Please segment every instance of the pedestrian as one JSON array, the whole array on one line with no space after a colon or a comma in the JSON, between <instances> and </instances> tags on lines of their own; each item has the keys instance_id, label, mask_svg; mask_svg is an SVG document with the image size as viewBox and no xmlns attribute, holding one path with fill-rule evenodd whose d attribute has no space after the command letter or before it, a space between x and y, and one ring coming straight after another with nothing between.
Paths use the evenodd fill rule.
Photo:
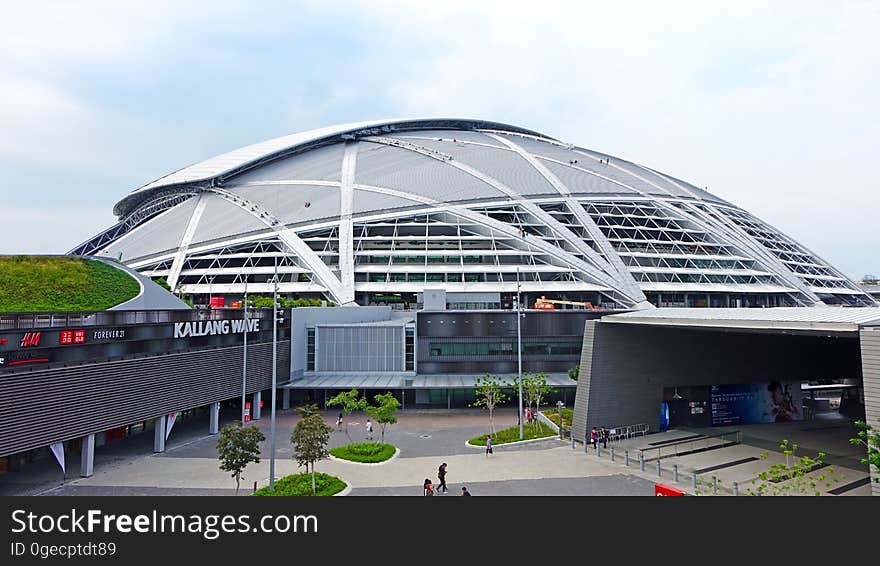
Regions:
<instances>
[{"instance_id":1,"label":"pedestrian","mask_svg":"<svg viewBox=\"0 0 880 566\"><path fill-rule=\"evenodd\" d=\"M607 428L603 425L600 432L601 439L603 443L603 448L607 448L607 443L609 434Z\"/></svg>"},{"instance_id":2,"label":"pedestrian","mask_svg":"<svg viewBox=\"0 0 880 566\"><path fill-rule=\"evenodd\" d=\"M492 441L491 436L487 436L486 443L486 455L487 457L492 454L493 454L492 445Z\"/></svg>"},{"instance_id":3,"label":"pedestrian","mask_svg":"<svg viewBox=\"0 0 880 566\"><path fill-rule=\"evenodd\" d=\"M438 479L441 481L437 488L438 494L442 488L444 495L448 490L446 482L447 466L448 464L444 463L439 466L438 471Z\"/></svg>"},{"instance_id":4,"label":"pedestrian","mask_svg":"<svg viewBox=\"0 0 880 566\"><path fill-rule=\"evenodd\" d=\"M462 486L462 491L461 496L471 496L471 494L465 486Z\"/></svg>"},{"instance_id":5,"label":"pedestrian","mask_svg":"<svg viewBox=\"0 0 880 566\"><path fill-rule=\"evenodd\" d=\"M341 430L342 429L343 419L343 413L339 412L336 422L337 430Z\"/></svg>"},{"instance_id":6,"label":"pedestrian","mask_svg":"<svg viewBox=\"0 0 880 566\"><path fill-rule=\"evenodd\" d=\"M366 421L366 431L367 439L372 440L373 438L373 426L371 420L368 418Z\"/></svg>"},{"instance_id":7,"label":"pedestrian","mask_svg":"<svg viewBox=\"0 0 880 566\"><path fill-rule=\"evenodd\" d=\"M423 485L423 496L433 496L434 494L432 483L430 479L426 478Z\"/></svg>"},{"instance_id":8,"label":"pedestrian","mask_svg":"<svg viewBox=\"0 0 880 566\"><path fill-rule=\"evenodd\" d=\"M596 448L597 450L598 438L598 432L596 427L594 426L591 431L590 436L590 440L595 450Z\"/></svg>"}]
</instances>

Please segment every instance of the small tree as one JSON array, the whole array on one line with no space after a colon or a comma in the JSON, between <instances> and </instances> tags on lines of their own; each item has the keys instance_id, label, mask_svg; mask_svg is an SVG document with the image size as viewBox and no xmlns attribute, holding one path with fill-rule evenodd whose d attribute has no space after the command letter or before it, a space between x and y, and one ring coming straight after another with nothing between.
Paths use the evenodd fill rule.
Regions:
<instances>
[{"instance_id":1,"label":"small tree","mask_svg":"<svg viewBox=\"0 0 880 566\"><path fill-rule=\"evenodd\" d=\"M808 456L797 456L798 445L791 443L787 440L783 440L780 447L786 459L785 463L772 464L769 469L759 474L756 480L751 480L754 485L758 479L757 489L748 489L749 495L801 495L806 494L821 495L821 491L817 488L823 481L826 487L830 487L831 483L839 481L839 477L834 476L834 467L828 467L826 471L813 475L809 475L813 470L823 467L826 454L819 451L815 459ZM761 459L767 459L768 453L761 454Z\"/></svg>"},{"instance_id":2,"label":"small tree","mask_svg":"<svg viewBox=\"0 0 880 566\"><path fill-rule=\"evenodd\" d=\"M381 435L382 441L384 444L384 433L388 424L395 424L397 421L396 413L400 406L399 402L392 393L387 392L384 394L375 395L374 399L377 404L374 406L371 405L366 407L366 411L372 419L381 425Z\"/></svg>"},{"instance_id":3,"label":"small tree","mask_svg":"<svg viewBox=\"0 0 880 566\"><path fill-rule=\"evenodd\" d=\"M327 401L327 406L340 406L344 415L348 415L357 410L365 410L367 404L365 398L358 398L359 394L358 390L353 388L349 391L340 393ZM349 432L348 423L348 419L345 419L345 432L351 444L353 441Z\"/></svg>"},{"instance_id":4,"label":"small tree","mask_svg":"<svg viewBox=\"0 0 880 566\"><path fill-rule=\"evenodd\" d=\"M499 404L505 402L508 398L503 389L510 386L510 384L500 380L497 377L487 373L483 378L478 378L475 382L475 390L476 400L471 406L485 407L489 410L490 428L491 434L495 435L494 416L494 408Z\"/></svg>"},{"instance_id":5,"label":"small tree","mask_svg":"<svg viewBox=\"0 0 880 566\"><path fill-rule=\"evenodd\" d=\"M231 472L231 476L236 479L236 496L238 493L243 472L249 463L260 463L260 452L259 443L265 440L265 435L254 426L243 428L241 421L235 421L221 429L217 445L220 462L220 470Z\"/></svg>"},{"instance_id":6,"label":"small tree","mask_svg":"<svg viewBox=\"0 0 880 566\"><path fill-rule=\"evenodd\" d=\"M569 378L573 380L573 381L577 381L579 376L579 365L578 365L571 368L567 371Z\"/></svg>"},{"instance_id":7,"label":"small tree","mask_svg":"<svg viewBox=\"0 0 880 566\"><path fill-rule=\"evenodd\" d=\"M306 467L308 473L311 464L312 488L313 495L316 491L314 463L328 456L327 445L333 429L325 423L320 413L312 413L298 421L289 438L294 445L295 457L299 465Z\"/></svg>"},{"instance_id":8,"label":"small tree","mask_svg":"<svg viewBox=\"0 0 880 566\"><path fill-rule=\"evenodd\" d=\"M529 407L534 403L536 407L536 414L540 409L540 403L544 396L555 391L552 387L547 384L546 375L542 373L537 374L529 374L523 377L523 393ZM562 424L562 417L560 413L560 424Z\"/></svg>"},{"instance_id":9,"label":"small tree","mask_svg":"<svg viewBox=\"0 0 880 566\"><path fill-rule=\"evenodd\" d=\"M863 446L867 451L867 457L859 460L864 464L869 466L869 471L873 471L875 475L873 482L880 482L880 432L875 429L864 421L858 420L854 423L858 430L857 437L850 439L850 443L854 445Z\"/></svg>"},{"instance_id":10,"label":"small tree","mask_svg":"<svg viewBox=\"0 0 880 566\"><path fill-rule=\"evenodd\" d=\"M302 418L308 417L314 414L320 414L320 411L318 405L313 403L311 403L296 408L296 411L300 414Z\"/></svg>"}]
</instances>

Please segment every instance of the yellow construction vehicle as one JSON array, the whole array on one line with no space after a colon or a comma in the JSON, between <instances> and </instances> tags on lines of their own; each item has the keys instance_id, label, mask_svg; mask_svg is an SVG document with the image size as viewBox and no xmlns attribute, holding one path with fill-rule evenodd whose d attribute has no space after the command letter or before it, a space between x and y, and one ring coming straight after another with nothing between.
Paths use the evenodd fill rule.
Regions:
<instances>
[{"instance_id":1,"label":"yellow construction vehicle","mask_svg":"<svg viewBox=\"0 0 880 566\"><path fill-rule=\"evenodd\" d=\"M595 306L588 302L580 302L561 300L556 300L546 299L545 296L542 296L537 299L534 305L534 309L545 310L556 310L555 304L560 304L575 305L584 307L590 310L602 310L601 307Z\"/></svg>"}]
</instances>

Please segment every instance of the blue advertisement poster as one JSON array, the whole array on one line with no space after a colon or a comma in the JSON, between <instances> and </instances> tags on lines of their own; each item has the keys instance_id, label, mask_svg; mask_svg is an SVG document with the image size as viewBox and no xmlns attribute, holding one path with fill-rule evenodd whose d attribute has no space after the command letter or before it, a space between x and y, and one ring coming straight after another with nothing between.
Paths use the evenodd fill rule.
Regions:
<instances>
[{"instance_id":1,"label":"blue advertisement poster","mask_svg":"<svg viewBox=\"0 0 880 566\"><path fill-rule=\"evenodd\" d=\"M710 386L711 422L713 426L723 425L783 422L802 420L802 397L799 383L768 382L770 383L716 385Z\"/></svg>"}]
</instances>

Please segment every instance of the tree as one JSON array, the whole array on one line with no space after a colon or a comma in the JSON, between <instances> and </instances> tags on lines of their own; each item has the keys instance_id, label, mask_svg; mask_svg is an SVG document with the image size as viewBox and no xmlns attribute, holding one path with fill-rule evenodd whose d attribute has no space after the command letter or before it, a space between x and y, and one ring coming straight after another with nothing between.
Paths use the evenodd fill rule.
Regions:
<instances>
[{"instance_id":1,"label":"tree","mask_svg":"<svg viewBox=\"0 0 880 566\"><path fill-rule=\"evenodd\" d=\"M249 463L260 463L260 452L259 443L265 440L265 435L257 428L253 426L243 428L241 421L235 421L221 429L217 445L220 462L220 470L231 472L231 476L236 479L236 496L238 493L243 472Z\"/></svg>"},{"instance_id":2,"label":"tree","mask_svg":"<svg viewBox=\"0 0 880 566\"><path fill-rule=\"evenodd\" d=\"M850 439L850 443L854 445L863 446L867 451L867 457L859 460L864 464L869 466L869 471L873 471L875 476L873 482L880 482L880 432L864 421L856 420L855 425L858 430L857 437Z\"/></svg>"},{"instance_id":3,"label":"tree","mask_svg":"<svg viewBox=\"0 0 880 566\"><path fill-rule=\"evenodd\" d=\"M573 381L577 381L579 376L579 370L580 366L578 365L569 369L567 373L568 373L569 378L573 380Z\"/></svg>"},{"instance_id":4,"label":"tree","mask_svg":"<svg viewBox=\"0 0 880 566\"><path fill-rule=\"evenodd\" d=\"M317 461L328 456L327 445L333 429L324 422L323 418L319 413L315 412L299 420L292 432L290 439L294 446L295 457L299 465L305 466L308 473L311 464L312 488L313 495L316 491L315 482L315 471L314 466Z\"/></svg>"},{"instance_id":5,"label":"tree","mask_svg":"<svg viewBox=\"0 0 880 566\"><path fill-rule=\"evenodd\" d=\"M169 291L171 291L171 289L165 278L158 278L154 280L154 282L165 289Z\"/></svg>"},{"instance_id":6,"label":"tree","mask_svg":"<svg viewBox=\"0 0 880 566\"><path fill-rule=\"evenodd\" d=\"M552 387L547 384L546 375L542 373L537 374L527 374L523 378L523 394L526 399L528 407L535 403L537 413L540 409L540 403L544 396L555 391ZM560 423L562 423L562 417L560 414Z\"/></svg>"},{"instance_id":7,"label":"tree","mask_svg":"<svg viewBox=\"0 0 880 566\"><path fill-rule=\"evenodd\" d=\"M384 394L375 395L373 400L377 403L375 406L371 405L366 407L366 411L372 419L381 425L381 433L382 441L384 444L384 435L387 424L395 424L397 421L396 413L401 405L391 392L387 392Z\"/></svg>"},{"instance_id":8,"label":"tree","mask_svg":"<svg viewBox=\"0 0 880 566\"><path fill-rule=\"evenodd\" d=\"M826 471L810 476L811 471L824 467L825 453L819 452L815 459L808 456L797 456L798 445L791 443L787 440L783 440L780 448L786 459L785 463L772 464L769 469L759 474L752 484L759 480L758 488L748 490L749 495L801 495L806 494L821 495L821 491L817 488L823 481L826 487L830 487L831 483L839 481L839 477L834 476L834 467L828 467ZM761 459L767 459L768 453L761 454Z\"/></svg>"},{"instance_id":9,"label":"tree","mask_svg":"<svg viewBox=\"0 0 880 566\"><path fill-rule=\"evenodd\" d=\"M296 408L295 410L299 413L302 418L308 417L314 414L320 414L320 410L317 404L311 403Z\"/></svg>"},{"instance_id":10,"label":"tree","mask_svg":"<svg viewBox=\"0 0 880 566\"><path fill-rule=\"evenodd\" d=\"M476 400L471 406L481 406L485 407L489 410L490 426L491 434L495 435L494 417L493 415L494 409L497 405L506 401L508 397L502 389L510 387L510 384L500 380L497 377L487 373L484 377L478 378L475 382L475 388Z\"/></svg>"},{"instance_id":11,"label":"tree","mask_svg":"<svg viewBox=\"0 0 880 566\"><path fill-rule=\"evenodd\" d=\"M358 398L358 390L353 388L349 391L340 393L327 401L326 406L340 406L344 415L348 415L357 410L365 410L367 404L365 398ZM353 442L348 429L348 419L345 419L345 431L350 443Z\"/></svg>"}]
</instances>

